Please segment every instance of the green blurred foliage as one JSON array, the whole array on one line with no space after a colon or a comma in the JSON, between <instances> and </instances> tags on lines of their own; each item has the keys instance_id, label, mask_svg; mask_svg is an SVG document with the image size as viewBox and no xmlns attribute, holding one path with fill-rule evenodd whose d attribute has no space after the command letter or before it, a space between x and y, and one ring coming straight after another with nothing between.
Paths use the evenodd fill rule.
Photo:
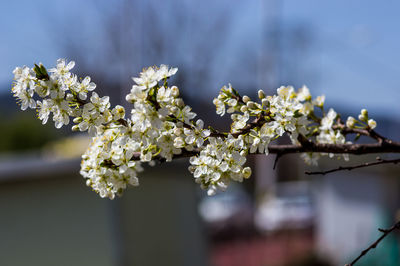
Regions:
<instances>
[{"instance_id":1,"label":"green blurred foliage","mask_svg":"<svg viewBox=\"0 0 400 266\"><path fill-rule=\"evenodd\" d=\"M0 132L0 152L24 151L38 149L44 146L49 141L65 136L65 131L56 129L50 120L47 125L42 125L41 121L36 118L36 114L34 114L32 110L25 111L27 112L18 111L18 106L15 106L17 112L14 113L0 112L1 129Z\"/></svg>"}]
</instances>

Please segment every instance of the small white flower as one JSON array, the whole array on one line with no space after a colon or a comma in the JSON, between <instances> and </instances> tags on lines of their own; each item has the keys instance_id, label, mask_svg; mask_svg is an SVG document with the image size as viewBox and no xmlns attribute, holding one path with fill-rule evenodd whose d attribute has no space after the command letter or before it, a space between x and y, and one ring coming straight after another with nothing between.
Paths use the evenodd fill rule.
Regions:
<instances>
[{"instance_id":1,"label":"small white flower","mask_svg":"<svg viewBox=\"0 0 400 266\"><path fill-rule=\"evenodd\" d=\"M301 88L300 88L297 94L297 97L299 101L306 101L311 100L311 95L309 90L305 85Z\"/></svg>"},{"instance_id":2,"label":"small white flower","mask_svg":"<svg viewBox=\"0 0 400 266\"><path fill-rule=\"evenodd\" d=\"M92 83L90 77L87 76L76 86L75 90L78 94L79 98L82 100L86 100L88 91L93 91L96 87L96 85L93 81Z\"/></svg>"},{"instance_id":3,"label":"small white flower","mask_svg":"<svg viewBox=\"0 0 400 266\"><path fill-rule=\"evenodd\" d=\"M141 101L141 102L145 101L148 95L147 91L143 90L140 86L134 85L133 85L130 93L126 95L126 100L131 103L133 103L137 101Z\"/></svg>"},{"instance_id":4,"label":"small white flower","mask_svg":"<svg viewBox=\"0 0 400 266\"><path fill-rule=\"evenodd\" d=\"M49 115L52 110L53 106L53 104L52 100L48 99L47 100L43 100L43 102L37 101L38 109L39 109L38 114L39 119L42 120L42 124L46 124L48 120Z\"/></svg>"},{"instance_id":5,"label":"small white flower","mask_svg":"<svg viewBox=\"0 0 400 266\"><path fill-rule=\"evenodd\" d=\"M63 77L67 76L70 70L75 66L75 62L74 61L70 61L67 65L67 61L64 59L58 59L56 68L53 68L49 69L49 72L51 72Z\"/></svg>"},{"instance_id":6,"label":"small white flower","mask_svg":"<svg viewBox=\"0 0 400 266\"><path fill-rule=\"evenodd\" d=\"M29 89L28 90L24 90L19 93L14 95L16 97L20 100L21 106L21 110L26 110L29 106L29 108L34 109L36 108L36 102L33 98L33 90Z\"/></svg>"},{"instance_id":7,"label":"small white flower","mask_svg":"<svg viewBox=\"0 0 400 266\"><path fill-rule=\"evenodd\" d=\"M313 104L321 108L324 106L325 99L325 95L320 95L322 96L318 96L313 102Z\"/></svg>"},{"instance_id":8,"label":"small white flower","mask_svg":"<svg viewBox=\"0 0 400 266\"><path fill-rule=\"evenodd\" d=\"M216 97L213 101L213 102L216 107L216 113L221 116L223 116L225 113L225 104L223 103L224 102L218 99Z\"/></svg>"},{"instance_id":9,"label":"small white flower","mask_svg":"<svg viewBox=\"0 0 400 266\"><path fill-rule=\"evenodd\" d=\"M335 119L336 119L337 115L337 113L331 108L328 112L326 116L321 120L321 125L320 129L323 130L327 130L331 129Z\"/></svg>"},{"instance_id":10,"label":"small white flower","mask_svg":"<svg viewBox=\"0 0 400 266\"><path fill-rule=\"evenodd\" d=\"M119 105L118 105L114 107L111 112L113 116L113 119L116 121L125 117L125 110L123 106Z\"/></svg>"},{"instance_id":11,"label":"small white flower","mask_svg":"<svg viewBox=\"0 0 400 266\"><path fill-rule=\"evenodd\" d=\"M99 112L103 112L110 107L109 98L110 97L106 96L100 98L96 92L93 92L91 97L90 100L91 102L94 106Z\"/></svg>"},{"instance_id":12,"label":"small white flower","mask_svg":"<svg viewBox=\"0 0 400 266\"><path fill-rule=\"evenodd\" d=\"M303 153L300 155L304 160L307 164L315 166L318 166L318 161L320 157L321 156L317 153L313 153L309 152L310 153Z\"/></svg>"},{"instance_id":13,"label":"small white flower","mask_svg":"<svg viewBox=\"0 0 400 266\"><path fill-rule=\"evenodd\" d=\"M175 116L180 119L186 123L190 123L190 119L191 121L197 115L193 112L192 112L190 107L188 106L184 106L184 108L179 110L177 115Z\"/></svg>"},{"instance_id":14,"label":"small white flower","mask_svg":"<svg viewBox=\"0 0 400 266\"><path fill-rule=\"evenodd\" d=\"M239 130L244 128L246 126L247 122L248 121L250 116L249 112L246 112L242 115L236 114L232 115L232 121L233 119L232 128L233 132L239 131Z\"/></svg>"},{"instance_id":15,"label":"small white flower","mask_svg":"<svg viewBox=\"0 0 400 266\"><path fill-rule=\"evenodd\" d=\"M161 65L160 68L152 67L146 68L141 72L139 77L136 77L132 78L141 90L142 89L149 89L157 85L157 84L160 80L165 79L173 75L177 72L178 68L174 68L168 69L168 66L164 65Z\"/></svg>"},{"instance_id":16,"label":"small white flower","mask_svg":"<svg viewBox=\"0 0 400 266\"><path fill-rule=\"evenodd\" d=\"M282 86L276 90L278 95L279 96L285 100L287 100L295 95L295 92L293 87L291 86L286 86L288 87Z\"/></svg>"},{"instance_id":17,"label":"small white flower","mask_svg":"<svg viewBox=\"0 0 400 266\"><path fill-rule=\"evenodd\" d=\"M162 64L158 70L157 72L159 80L168 78L174 75L175 75L178 70L178 68L174 68L168 69L170 68L166 65Z\"/></svg>"}]
</instances>

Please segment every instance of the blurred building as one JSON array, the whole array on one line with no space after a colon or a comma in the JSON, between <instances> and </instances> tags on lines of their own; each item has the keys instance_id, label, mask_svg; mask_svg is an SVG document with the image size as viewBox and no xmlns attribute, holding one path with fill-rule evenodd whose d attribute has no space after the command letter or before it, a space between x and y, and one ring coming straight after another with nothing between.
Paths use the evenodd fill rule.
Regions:
<instances>
[{"instance_id":1,"label":"blurred building","mask_svg":"<svg viewBox=\"0 0 400 266\"><path fill-rule=\"evenodd\" d=\"M360 169L349 172L339 172L330 174L326 176L318 176L313 179L315 186L313 190L315 197L317 215L316 220L316 247L319 253L329 257L338 265L343 265L355 259L360 253L382 235L377 228L389 228L400 218L395 215L399 212L400 192L400 182L397 168L388 166ZM400 259L399 235L395 232L386 238L373 250L360 260L357 264L362 265L399 265Z\"/></svg>"},{"instance_id":2,"label":"blurred building","mask_svg":"<svg viewBox=\"0 0 400 266\"><path fill-rule=\"evenodd\" d=\"M102 199L88 188L79 173L79 159L43 160L36 156L23 157L19 156L1 161L0 166L0 265L50 265L98 265L111 266L134 265L207 265L205 235L197 214L196 185L187 171L185 163L164 164L144 171L140 177L141 187L128 189L122 198L114 200Z\"/></svg>"}]
</instances>

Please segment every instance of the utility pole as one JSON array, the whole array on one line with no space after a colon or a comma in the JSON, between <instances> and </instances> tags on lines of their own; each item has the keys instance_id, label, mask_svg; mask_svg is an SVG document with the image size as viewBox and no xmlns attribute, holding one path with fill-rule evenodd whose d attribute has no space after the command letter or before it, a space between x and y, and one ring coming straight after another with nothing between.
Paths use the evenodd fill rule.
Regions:
<instances>
[{"instance_id":1,"label":"utility pole","mask_svg":"<svg viewBox=\"0 0 400 266\"><path fill-rule=\"evenodd\" d=\"M264 89L270 95L281 82L281 71L282 53L281 40L282 36L281 27L282 0L259 0L260 7L261 35L260 54L258 58L258 89ZM273 168L275 159L274 156L258 156L256 159L256 174L255 189L256 197L267 194L272 195L275 193L275 186L277 177L277 173Z\"/></svg>"}]
</instances>

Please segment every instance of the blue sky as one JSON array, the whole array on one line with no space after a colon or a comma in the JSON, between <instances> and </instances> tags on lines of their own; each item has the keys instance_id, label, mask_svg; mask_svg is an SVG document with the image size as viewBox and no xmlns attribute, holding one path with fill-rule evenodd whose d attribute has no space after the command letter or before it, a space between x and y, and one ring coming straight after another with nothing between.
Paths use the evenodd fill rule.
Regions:
<instances>
[{"instance_id":1,"label":"blue sky","mask_svg":"<svg viewBox=\"0 0 400 266\"><path fill-rule=\"evenodd\" d=\"M301 7L299 1L285 1L285 20L308 20L315 29L319 50L315 55L315 64L320 66L321 79L318 83L319 90L327 95L327 100L348 105L365 106L372 110L399 114L400 108L400 94L399 81L400 67L398 63L400 59L398 48L400 44L400 36L398 32L400 23L399 10L399 2L391 1L301 1Z\"/></svg>"},{"instance_id":2,"label":"blue sky","mask_svg":"<svg viewBox=\"0 0 400 266\"><path fill-rule=\"evenodd\" d=\"M295 87L307 84L314 95L326 94L328 106L338 106L356 111L364 107L369 109L371 113L388 114L400 121L400 90L398 86L400 74L400 54L397 49L400 45L400 35L398 31L400 24L400 2L392 1L348 1L287 0L278 3L279 16L276 17L286 39L290 41L291 28L301 25L307 29L311 35L309 47L306 53L291 57L291 52L282 47L281 53L285 60L279 63L280 77L283 84L289 77L285 76L286 70L294 66L297 70ZM62 31L67 27L69 34L76 31L76 38L82 39L82 46L93 47L93 52L101 43L102 19L101 12L123 12L118 0L108 7L109 1L97 1L98 8L93 8L93 1L80 1L76 0L62 1L34 1L3 1L0 13L0 85L0 89L9 89L12 78L12 70L19 65L31 65L35 62L42 62L48 65L53 65L57 58L65 56L59 46L64 40ZM229 13L231 26L222 52L218 53L218 61L223 63L226 67L215 67L215 89L214 94L223 84L241 80L237 73L246 72L246 83L259 78L255 72L253 76L235 55L244 49L262 49L263 31L272 25L262 25L264 15L274 9L274 5L279 1L210 1L209 5L194 5L188 0L182 2L183 7L195 14L208 14L204 18L204 22L218 16L225 16ZM257 61L259 53L250 53L249 61ZM170 1L159 1L162 9ZM54 34L61 24L60 32ZM165 11L166 21L169 13ZM88 58L95 56L88 53Z\"/></svg>"}]
</instances>

